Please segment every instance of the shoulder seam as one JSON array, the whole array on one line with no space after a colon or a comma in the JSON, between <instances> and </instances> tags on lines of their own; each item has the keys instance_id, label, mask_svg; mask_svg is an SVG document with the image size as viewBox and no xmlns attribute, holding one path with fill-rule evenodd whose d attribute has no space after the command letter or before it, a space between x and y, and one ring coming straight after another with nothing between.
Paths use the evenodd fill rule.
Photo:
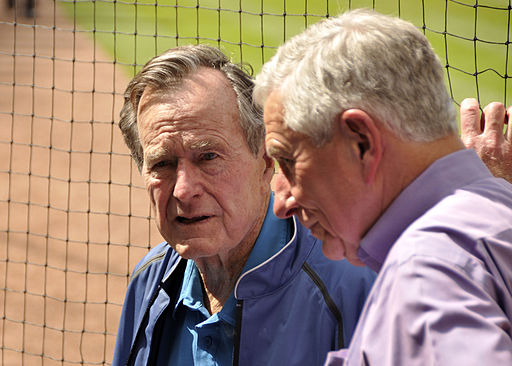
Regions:
<instances>
[{"instance_id":1,"label":"shoulder seam","mask_svg":"<svg viewBox=\"0 0 512 366\"><path fill-rule=\"evenodd\" d=\"M132 281L142 272L150 265L155 262L162 260L165 256L166 255L166 251L163 251L163 252L151 258L146 262L136 271L132 274L130 281Z\"/></svg>"},{"instance_id":2,"label":"shoulder seam","mask_svg":"<svg viewBox=\"0 0 512 366\"><path fill-rule=\"evenodd\" d=\"M345 348L344 336L343 331L343 319L341 313L336 304L330 295L328 290L326 286L320 277L307 262L304 262L302 268L306 274L310 277L313 282L321 292L325 302L327 306L333 315L335 317L338 329L338 336L337 349Z\"/></svg>"}]
</instances>

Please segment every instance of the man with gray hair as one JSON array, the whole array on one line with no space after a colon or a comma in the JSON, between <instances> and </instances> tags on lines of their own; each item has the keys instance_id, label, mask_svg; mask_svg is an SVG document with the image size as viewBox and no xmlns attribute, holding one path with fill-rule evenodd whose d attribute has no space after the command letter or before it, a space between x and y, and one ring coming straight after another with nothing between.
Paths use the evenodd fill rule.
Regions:
<instances>
[{"instance_id":1,"label":"man with gray hair","mask_svg":"<svg viewBox=\"0 0 512 366\"><path fill-rule=\"evenodd\" d=\"M274 171L274 163L265 153L262 111L252 103L253 81L249 75L228 60L222 52L209 46L197 45L172 49L150 60L127 87L119 124L125 140L144 179L159 230L166 241L153 248L136 266L127 291L117 336L113 365L321 365L328 351L341 347L350 340L363 304L375 277L372 270L327 260L322 254L321 243L294 219L278 219L271 210L273 199L270 184Z\"/></svg>"},{"instance_id":2,"label":"man with gray hair","mask_svg":"<svg viewBox=\"0 0 512 366\"><path fill-rule=\"evenodd\" d=\"M346 258L353 263L368 266L379 273L365 306L349 349L329 354L325 365L512 365L512 186L504 180L493 177L474 151L465 148L458 135L454 107L444 85L442 66L424 35L409 22L365 10L357 10L317 23L281 46L256 79L255 100L264 107L266 153L278 161L287 182L277 186L277 195L293 198L280 217L294 213L323 243L323 251L330 259ZM506 116L504 106L495 102L485 113L498 121Z\"/></svg>"}]
</instances>

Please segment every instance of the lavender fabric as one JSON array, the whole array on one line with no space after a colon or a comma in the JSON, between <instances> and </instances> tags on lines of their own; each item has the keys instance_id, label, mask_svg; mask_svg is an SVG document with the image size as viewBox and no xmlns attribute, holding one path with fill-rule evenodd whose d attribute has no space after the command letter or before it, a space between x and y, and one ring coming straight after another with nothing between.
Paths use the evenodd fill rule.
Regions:
<instances>
[{"instance_id":1,"label":"lavender fabric","mask_svg":"<svg viewBox=\"0 0 512 366\"><path fill-rule=\"evenodd\" d=\"M358 254L367 265L379 273L361 316L349 349L329 353L325 365L372 365L387 366L408 365L512 365L512 185L501 179L494 178L473 150L462 150L437 160L403 191L379 219L363 239Z\"/></svg>"}]
</instances>

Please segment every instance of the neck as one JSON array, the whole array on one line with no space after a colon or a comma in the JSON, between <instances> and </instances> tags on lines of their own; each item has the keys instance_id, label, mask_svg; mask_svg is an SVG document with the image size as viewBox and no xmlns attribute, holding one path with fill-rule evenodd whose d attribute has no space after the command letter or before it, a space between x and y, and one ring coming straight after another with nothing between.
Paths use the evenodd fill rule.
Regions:
<instances>
[{"instance_id":1,"label":"neck","mask_svg":"<svg viewBox=\"0 0 512 366\"><path fill-rule=\"evenodd\" d=\"M408 186L433 163L444 156L465 148L460 139L457 135L452 135L430 142L423 143L403 140L387 129L382 128L382 156L374 179L366 189L367 200L359 205L359 212L362 212L361 227L345 240L345 247L358 248L361 240L402 191ZM351 257L347 257L352 264L362 264L354 252Z\"/></svg>"},{"instance_id":2,"label":"neck","mask_svg":"<svg viewBox=\"0 0 512 366\"><path fill-rule=\"evenodd\" d=\"M210 314L214 314L221 310L227 300L232 292L235 284L239 277L250 253L251 248L242 248L236 247L241 251L237 253L237 258L231 258L225 260L220 256L205 258L195 261L200 273L203 285L203 298L204 306L209 310Z\"/></svg>"},{"instance_id":3,"label":"neck","mask_svg":"<svg viewBox=\"0 0 512 366\"><path fill-rule=\"evenodd\" d=\"M220 311L230 296L248 258L253 248L259 234L265 217L269 199L269 194L265 200L264 208L261 212L257 220L249 232L239 244L225 253L220 253L215 256L195 259L195 263L200 273L204 289L203 298L204 306L209 310L210 314L214 314Z\"/></svg>"},{"instance_id":4,"label":"neck","mask_svg":"<svg viewBox=\"0 0 512 366\"><path fill-rule=\"evenodd\" d=\"M388 171L392 173L387 175L388 179L383 181L387 191L388 202L384 203L386 208L400 193L404 189L415 179L425 171L432 163L441 158L452 153L465 148L460 139L457 135L452 135L433 141L424 143L401 141L393 141L392 147L388 149L395 150L393 154L387 155L396 158L391 161L387 161ZM402 159L396 157L405 157Z\"/></svg>"},{"instance_id":5,"label":"neck","mask_svg":"<svg viewBox=\"0 0 512 366\"><path fill-rule=\"evenodd\" d=\"M459 137L455 135L451 135L446 137L430 142L420 144L416 143L410 144L404 156L408 156L406 165L407 165L406 173L408 173L405 178L403 189L407 186L437 160L445 156L465 148Z\"/></svg>"}]
</instances>

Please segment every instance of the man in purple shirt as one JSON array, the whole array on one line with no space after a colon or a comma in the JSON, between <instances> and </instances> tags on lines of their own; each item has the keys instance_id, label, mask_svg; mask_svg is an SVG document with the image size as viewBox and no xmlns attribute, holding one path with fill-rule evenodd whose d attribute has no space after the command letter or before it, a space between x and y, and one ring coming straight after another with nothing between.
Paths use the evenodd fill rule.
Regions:
<instances>
[{"instance_id":1,"label":"man in purple shirt","mask_svg":"<svg viewBox=\"0 0 512 366\"><path fill-rule=\"evenodd\" d=\"M255 100L264 107L266 153L278 161L288 184L277 185L277 194L293 198L283 215L294 214L322 240L324 254L331 259L346 258L354 264L366 265L380 273L364 308L349 349L329 354L325 365L512 365L512 187L506 180L495 178L473 150L466 150L458 134L454 107L444 85L442 66L425 37L409 22L367 11L356 10L314 25L282 46L256 79ZM467 100L461 110L474 115L466 120L466 143L482 147L481 127L476 125L475 100ZM493 103L486 110L487 130L498 131L492 123L507 119L503 105ZM511 138L509 131L502 138Z\"/></svg>"}]
</instances>

